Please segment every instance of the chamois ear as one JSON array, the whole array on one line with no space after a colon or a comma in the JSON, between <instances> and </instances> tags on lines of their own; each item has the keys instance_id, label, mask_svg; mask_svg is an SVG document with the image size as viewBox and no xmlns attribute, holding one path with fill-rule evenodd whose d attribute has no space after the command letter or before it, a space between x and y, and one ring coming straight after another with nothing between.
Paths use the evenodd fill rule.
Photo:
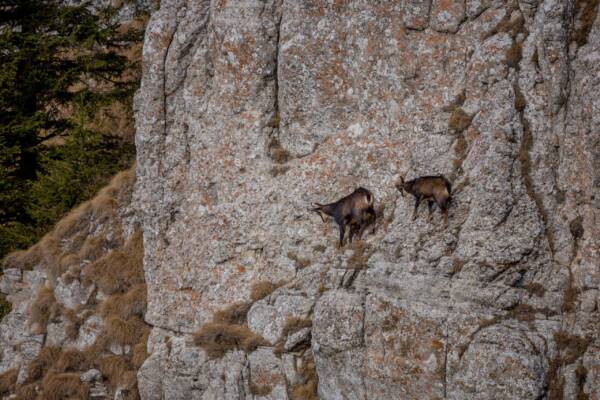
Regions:
<instances>
[{"instance_id":1,"label":"chamois ear","mask_svg":"<svg viewBox=\"0 0 600 400\"><path fill-rule=\"evenodd\" d=\"M396 182L395 187L396 187L398 191L400 191L401 194L404 198L404 180L402 176L400 176L399 180Z\"/></svg>"}]
</instances>

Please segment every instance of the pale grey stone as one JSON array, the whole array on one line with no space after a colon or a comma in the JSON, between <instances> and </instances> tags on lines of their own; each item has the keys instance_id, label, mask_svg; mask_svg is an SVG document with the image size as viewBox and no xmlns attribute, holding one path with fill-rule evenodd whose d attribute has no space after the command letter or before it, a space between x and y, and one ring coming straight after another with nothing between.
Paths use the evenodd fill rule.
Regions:
<instances>
[{"instance_id":1,"label":"pale grey stone","mask_svg":"<svg viewBox=\"0 0 600 400\"><path fill-rule=\"evenodd\" d=\"M91 369L86 372L82 374L81 374L80 378L82 382L90 382L97 381L101 379L102 375L100 371L96 369Z\"/></svg>"},{"instance_id":2,"label":"pale grey stone","mask_svg":"<svg viewBox=\"0 0 600 400\"><path fill-rule=\"evenodd\" d=\"M284 346L285 350L289 351L291 350L300 343L307 341L310 337L311 332L311 328L304 328L289 335L286 340Z\"/></svg>"}]
</instances>

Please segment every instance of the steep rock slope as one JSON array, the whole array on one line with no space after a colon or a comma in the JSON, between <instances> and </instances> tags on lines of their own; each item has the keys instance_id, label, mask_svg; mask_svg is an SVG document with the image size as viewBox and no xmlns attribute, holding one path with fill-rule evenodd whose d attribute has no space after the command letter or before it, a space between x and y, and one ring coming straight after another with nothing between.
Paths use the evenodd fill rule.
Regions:
<instances>
[{"instance_id":1,"label":"steep rock slope","mask_svg":"<svg viewBox=\"0 0 600 400\"><path fill-rule=\"evenodd\" d=\"M289 0L199 1L165 0L151 19L146 32L142 86L136 98L138 164L135 197L144 233L144 266L148 289L149 357L138 373L142 399L277 399L300 398L347 399L428 398L477 399L600 398L599 272L600 127L600 24L597 1L524 0L507 2L490 0L328 1ZM376 233L339 251L335 246L336 229L306 211L312 201L333 201L360 184L376 194L379 220ZM441 172L452 179L455 192L447 227L437 212L429 222L424 211L412 222L413 199L400 196L393 185L401 175L407 179ZM243 304L244 313L228 319L218 313L231 303Z\"/></svg>"},{"instance_id":2,"label":"steep rock slope","mask_svg":"<svg viewBox=\"0 0 600 400\"><path fill-rule=\"evenodd\" d=\"M0 396L22 400L80 398L107 398L138 399L136 372L147 355L146 346L149 328L142 320L146 307L146 290L143 274L143 246L141 232L131 200L135 177L133 168L119 174L93 199L77 207L37 244L26 251L16 252L4 259L4 273L0 280L0 290L12 304L12 311L0 322L0 343L2 350L0 361Z\"/></svg>"}]
</instances>

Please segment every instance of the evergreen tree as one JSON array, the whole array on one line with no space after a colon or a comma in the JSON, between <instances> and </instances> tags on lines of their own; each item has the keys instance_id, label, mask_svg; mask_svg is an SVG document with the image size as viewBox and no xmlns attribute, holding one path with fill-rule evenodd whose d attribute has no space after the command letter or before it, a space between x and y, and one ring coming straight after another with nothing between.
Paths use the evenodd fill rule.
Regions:
<instances>
[{"instance_id":1,"label":"evergreen tree","mask_svg":"<svg viewBox=\"0 0 600 400\"><path fill-rule=\"evenodd\" d=\"M135 30L120 34L117 24L110 23L110 9L97 15L93 14L87 4L72 6L56 0L0 0L0 117L0 257L12 250L33 244L54 222L74 205L89 197L109 176L131 162L134 147L118 143L119 139L98 134L87 128L86 121L91 119L99 107L116 100L125 101L131 97L138 81L123 79L134 66L118 51L141 37Z\"/></svg>"}]
</instances>

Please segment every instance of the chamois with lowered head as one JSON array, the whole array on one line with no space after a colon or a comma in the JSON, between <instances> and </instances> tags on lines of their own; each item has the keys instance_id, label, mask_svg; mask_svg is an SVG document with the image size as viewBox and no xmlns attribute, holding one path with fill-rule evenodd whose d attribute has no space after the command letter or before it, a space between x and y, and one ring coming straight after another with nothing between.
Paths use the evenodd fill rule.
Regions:
<instances>
[{"instance_id":1,"label":"chamois with lowered head","mask_svg":"<svg viewBox=\"0 0 600 400\"><path fill-rule=\"evenodd\" d=\"M451 183L442 175L437 176L424 176L405 182L402 176L396 184L396 188L400 191L403 197L405 191L413 195L416 200L413 215L413 220L416 220L419 205L422 200L427 200L429 212L429 219L431 219L432 209L435 202L443 214L446 225L448 223L447 216L448 206L451 199Z\"/></svg>"},{"instance_id":2,"label":"chamois with lowered head","mask_svg":"<svg viewBox=\"0 0 600 400\"><path fill-rule=\"evenodd\" d=\"M364 231L367 226L376 222L376 214L374 210L374 196L370 191L362 187L358 187L353 193L344 197L333 203L325 204L313 203L316 207L309 210L318 213L322 220L325 221L324 215L331 216L338 225L340 233L339 236L339 247L343 246L346 227L349 227L349 242L352 242L353 236L357 233L360 240Z\"/></svg>"}]
</instances>

